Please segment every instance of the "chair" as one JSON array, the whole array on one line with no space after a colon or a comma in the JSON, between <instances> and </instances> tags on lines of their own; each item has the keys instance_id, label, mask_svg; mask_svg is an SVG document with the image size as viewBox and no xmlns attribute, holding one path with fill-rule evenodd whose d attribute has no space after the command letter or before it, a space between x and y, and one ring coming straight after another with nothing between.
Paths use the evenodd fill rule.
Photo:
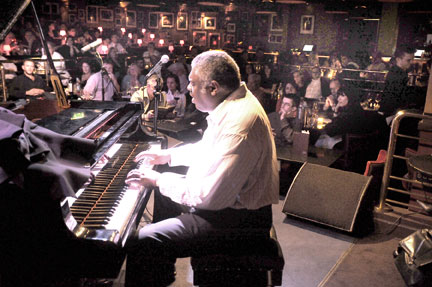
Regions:
<instances>
[{"instance_id":1,"label":"chair","mask_svg":"<svg viewBox=\"0 0 432 287\"><path fill-rule=\"evenodd\" d=\"M374 131L374 132L363 134L346 134L344 137L343 158L341 160L343 169L351 171L362 171L366 160L365 156L359 158L359 154L366 155L374 151L376 141L379 131Z\"/></svg>"},{"instance_id":2,"label":"chair","mask_svg":"<svg viewBox=\"0 0 432 287\"><path fill-rule=\"evenodd\" d=\"M380 150L376 160L372 161L367 161L366 166L364 173L365 176L373 176L369 187L369 192L373 205L377 204L379 200L380 191L386 158L387 154L387 150Z\"/></svg>"},{"instance_id":3,"label":"chair","mask_svg":"<svg viewBox=\"0 0 432 287\"><path fill-rule=\"evenodd\" d=\"M238 242L239 246L247 244L248 248L233 248L229 254L213 254L196 257L191 257L191 263L194 274L194 284L201 287L232 286L280 286L282 283L282 275L284 264L284 260L281 248L277 240L275 229L271 227L270 236L267 240L259 240L256 242Z\"/></svg>"}]
</instances>

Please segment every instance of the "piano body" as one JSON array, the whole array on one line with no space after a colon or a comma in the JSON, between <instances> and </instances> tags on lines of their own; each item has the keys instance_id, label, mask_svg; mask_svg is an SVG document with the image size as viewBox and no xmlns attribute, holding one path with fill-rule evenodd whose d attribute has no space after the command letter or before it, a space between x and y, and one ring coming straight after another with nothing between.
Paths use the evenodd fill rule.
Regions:
<instances>
[{"instance_id":1,"label":"piano body","mask_svg":"<svg viewBox=\"0 0 432 287\"><path fill-rule=\"evenodd\" d=\"M166 148L167 139L150 134L139 125L143 106L137 103L121 102L72 101L70 107L40 120L37 124L60 134L95 140L95 149L86 165L96 176L76 192L76 196L59 200L54 198L45 190L36 190L16 185L12 182L4 182L0 184L0 227L2 231L0 238L0 286L42 286L48 282L55 282L48 286L56 286L60 280L62 286L74 285L80 278L116 278L125 258L125 247L128 239L134 232L139 222L151 191L147 189L129 189L124 183L127 173L137 165L134 161L135 155L144 150ZM14 10L14 22L31 1L25 0ZM0 34L5 36L13 23L9 22Z\"/></svg>"}]
</instances>

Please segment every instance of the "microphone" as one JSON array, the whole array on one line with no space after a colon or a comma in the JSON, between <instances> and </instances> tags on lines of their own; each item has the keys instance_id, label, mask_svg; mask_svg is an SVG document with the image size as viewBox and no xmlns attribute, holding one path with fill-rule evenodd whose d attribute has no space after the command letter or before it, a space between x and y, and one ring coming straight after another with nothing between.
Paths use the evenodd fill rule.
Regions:
<instances>
[{"instance_id":1,"label":"microphone","mask_svg":"<svg viewBox=\"0 0 432 287\"><path fill-rule=\"evenodd\" d=\"M89 50L98 46L101 44L102 44L102 39L100 38L95 41L81 48L81 52L84 52L82 53L89 51Z\"/></svg>"},{"instance_id":2,"label":"microphone","mask_svg":"<svg viewBox=\"0 0 432 287\"><path fill-rule=\"evenodd\" d=\"M108 75L109 74L107 70L103 67L102 66L101 71L102 75Z\"/></svg>"},{"instance_id":3,"label":"microphone","mask_svg":"<svg viewBox=\"0 0 432 287\"><path fill-rule=\"evenodd\" d=\"M146 78L147 78L154 74L154 73L158 73L159 74L163 64L167 63L169 60L169 56L167 55L163 55L159 61L159 62L155 64L151 70L150 70L146 76Z\"/></svg>"}]
</instances>

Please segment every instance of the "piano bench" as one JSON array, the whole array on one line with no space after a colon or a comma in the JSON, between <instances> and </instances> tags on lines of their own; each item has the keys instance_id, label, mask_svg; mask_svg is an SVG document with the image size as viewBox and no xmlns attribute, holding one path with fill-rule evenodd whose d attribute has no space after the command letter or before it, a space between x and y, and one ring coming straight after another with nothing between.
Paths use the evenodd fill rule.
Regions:
<instances>
[{"instance_id":1,"label":"piano bench","mask_svg":"<svg viewBox=\"0 0 432 287\"><path fill-rule=\"evenodd\" d=\"M234 249L232 254L212 254L191 258L191 264L193 271L194 285L202 287L231 286L254 286L259 287L281 286L282 282L282 275L284 264L283 254L280 246L277 240L276 233L272 226L269 238L264 241L260 240L252 243L253 249L239 251ZM244 242L239 242L239 244L244 244Z\"/></svg>"}]
</instances>

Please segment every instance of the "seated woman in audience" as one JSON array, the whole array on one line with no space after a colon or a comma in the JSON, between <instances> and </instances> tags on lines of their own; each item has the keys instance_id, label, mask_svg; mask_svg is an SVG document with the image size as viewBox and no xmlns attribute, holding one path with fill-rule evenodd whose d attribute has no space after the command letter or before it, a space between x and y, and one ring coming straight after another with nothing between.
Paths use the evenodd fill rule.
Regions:
<instances>
[{"instance_id":1,"label":"seated woman in audience","mask_svg":"<svg viewBox=\"0 0 432 287\"><path fill-rule=\"evenodd\" d=\"M367 134L378 131L377 142L381 141L385 137L388 130L384 117L375 112L363 110L358 101L356 96L348 92L341 88L338 92L337 103L336 108L335 106L336 115L331 122L326 125L323 130L323 134L331 138L329 142L333 143L333 146L324 146L322 147L333 148L336 143L341 142L346 134ZM325 140L322 141L318 140L316 145L320 146L321 143L325 142L329 143ZM321 137L322 140L327 137Z\"/></svg>"},{"instance_id":2,"label":"seated woman in audience","mask_svg":"<svg viewBox=\"0 0 432 287\"><path fill-rule=\"evenodd\" d=\"M137 64L133 63L129 66L127 75L122 79L121 86L121 91L124 92L128 92L132 94L132 93L140 88L140 87L145 85L145 76L140 74L142 73L141 72Z\"/></svg>"},{"instance_id":3,"label":"seated woman in audience","mask_svg":"<svg viewBox=\"0 0 432 287\"><path fill-rule=\"evenodd\" d=\"M273 95L277 87L277 83L278 81L274 75L272 65L268 63L267 63L265 64L264 65L264 70L262 74L261 75L261 86L263 90L265 93Z\"/></svg>"},{"instance_id":4,"label":"seated woman in audience","mask_svg":"<svg viewBox=\"0 0 432 287\"><path fill-rule=\"evenodd\" d=\"M92 68L89 62L85 61L84 60L81 64L81 76L77 78L77 82L79 85L81 90L84 88L87 82L87 81L93 73L92 70Z\"/></svg>"},{"instance_id":5,"label":"seated woman in audience","mask_svg":"<svg viewBox=\"0 0 432 287\"><path fill-rule=\"evenodd\" d=\"M173 112L175 117L184 117L186 106L186 98L184 94L179 91L178 87L180 86L180 82L178 76L174 74L170 73L166 78L166 82L167 90L166 96L167 104L175 106L174 112Z\"/></svg>"}]
</instances>

